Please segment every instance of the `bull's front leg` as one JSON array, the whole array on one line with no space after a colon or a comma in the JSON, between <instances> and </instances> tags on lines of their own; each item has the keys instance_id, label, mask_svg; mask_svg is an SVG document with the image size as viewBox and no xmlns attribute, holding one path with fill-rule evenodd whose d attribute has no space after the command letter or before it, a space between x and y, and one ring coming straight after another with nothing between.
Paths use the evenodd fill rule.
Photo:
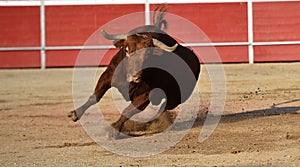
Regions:
<instances>
[{"instance_id":1,"label":"bull's front leg","mask_svg":"<svg viewBox=\"0 0 300 167\"><path fill-rule=\"evenodd\" d=\"M116 131L118 133L113 133L109 136L116 138L119 136L119 132L121 132L122 128L122 127L126 121L127 121L133 116L144 110L150 102L149 99L148 94L149 96L148 92L146 92L144 93L139 95L134 97L134 98L130 105L127 107L125 109L122 113L122 114L118 120L112 124L112 126Z\"/></svg>"},{"instance_id":2,"label":"bull's front leg","mask_svg":"<svg viewBox=\"0 0 300 167\"><path fill-rule=\"evenodd\" d=\"M108 89L111 87L112 71L109 69L107 69L101 76L99 79L94 92L89 98L86 103L85 103L80 107L68 113L68 117L69 117L75 122L79 120L87 109L91 106L95 104L100 101L100 100Z\"/></svg>"}]
</instances>

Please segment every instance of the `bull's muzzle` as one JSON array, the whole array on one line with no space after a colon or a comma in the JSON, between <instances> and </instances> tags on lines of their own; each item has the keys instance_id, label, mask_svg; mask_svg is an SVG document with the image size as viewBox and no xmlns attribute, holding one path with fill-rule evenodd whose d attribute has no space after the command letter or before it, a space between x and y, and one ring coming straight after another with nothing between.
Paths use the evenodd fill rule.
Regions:
<instances>
[{"instance_id":1,"label":"bull's muzzle","mask_svg":"<svg viewBox=\"0 0 300 167\"><path fill-rule=\"evenodd\" d=\"M128 74L127 75L127 81L130 82L139 83L141 80L141 76L139 75L133 75L135 76Z\"/></svg>"}]
</instances>

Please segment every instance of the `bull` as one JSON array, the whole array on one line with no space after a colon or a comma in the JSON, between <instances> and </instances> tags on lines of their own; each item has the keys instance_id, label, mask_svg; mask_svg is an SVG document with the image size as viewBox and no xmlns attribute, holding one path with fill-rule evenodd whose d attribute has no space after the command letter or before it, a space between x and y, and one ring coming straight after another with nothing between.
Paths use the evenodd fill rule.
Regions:
<instances>
[{"instance_id":1,"label":"bull","mask_svg":"<svg viewBox=\"0 0 300 167\"><path fill-rule=\"evenodd\" d=\"M167 28L167 23L164 17L166 11L164 7L158 14L154 14L154 24L138 27L125 34L110 34L102 29L102 35L109 40L114 40L114 46L120 49L113 57L106 69L102 74L99 79L93 94L89 98L82 106L68 113L68 117L75 121L79 120L86 110L91 106L99 102L108 89L112 87L116 87L126 100L131 102L129 106L125 108L118 120L111 125L119 132L120 132L124 123L130 119L134 115L139 113L145 109L149 103L156 105L160 104L166 98L156 115L161 115L169 110L173 109L187 100L193 91L199 76L200 70L200 63L196 55L188 48L181 45L173 38L165 32L162 27ZM193 79L186 78L189 71L192 73ZM180 70L183 65L187 66L189 70ZM155 91L157 88L163 91Z\"/></svg>"}]
</instances>

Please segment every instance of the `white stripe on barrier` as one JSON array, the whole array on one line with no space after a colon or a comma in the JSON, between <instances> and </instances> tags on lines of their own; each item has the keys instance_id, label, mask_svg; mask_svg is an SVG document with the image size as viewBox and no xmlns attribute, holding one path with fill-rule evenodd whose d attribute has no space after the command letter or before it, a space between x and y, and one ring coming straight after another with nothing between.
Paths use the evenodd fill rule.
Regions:
<instances>
[{"instance_id":1,"label":"white stripe on barrier","mask_svg":"<svg viewBox=\"0 0 300 167\"><path fill-rule=\"evenodd\" d=\"M255 46L259 46L274 45L299 45L300 43L300 41L278 41L272 42L272 41L270 42L254 42L253 45Z\"/></svg>"},{"instance_id":2,"label":"white stripe on barrier","mask_svg":"<svg viewBox=\"0 0 300 167\"><path fill-rule=\"evenodd\" d=\"M145 25L150 25L150 5L149 0L146 0L145 3Z\"/></svg>"},{"instance_id":3,"label":"white stripe on barrier","mask_svg":"<svg viewBox=\"0 0 300 167\"><path fill-rule=\"evenodd\" d=\"M112 49L116 47L112 45L102 45L100 46L51 46L45 47L45 50L95 50L108 49ZM182 43L181 45L185 46L194 47L201 47L220 46L247 46L251 44L247 42L213 42L211 43ZM284 41L276 42L270 41L272 42L253 42L252 45L255 46L266 46L285 45L300 45L300 41ZM0 47L0 51L29 51L40 50L43 48L39 47Z\"/></svg>"},{"instance_id":4,"label":"white stripe on barrier","mask_svg":"<svg viewBox=\"0 0 300 167\"><path fill-rule=\"evenodd\" d=\"M41 50L41 47L0 47L0 51L36 51Z\"/></svg>"},{"instance_id":5,"label":"white stripe on barrier","mask_svg":"<svg viewBox=\"0 0 300 167\"><path fill-rule=\"evenodd\" d=\"M249 0L247 4L247 11L248 27L248 44L249 42L248 49L248 56L249 64L253 64L254 62L254 56L253 39L253 34L254 36L253 29L253 4L252 0Z\"/></svg>"},{"instance_id":6,"label":"white stripe on barrier","mask_svg":"<svg viewBox=\"0 0 300 167\"><path fill-rule=\"evenodd\" d=\"M45 29L46 31L45 20L45 3L44 5L45 0L40 0L40 31L41 39L40 37L41 41L40 40L41 48L41 55L40 53L41 60L40 65L41 63L41 69L45 69L46 67L46 55L45 51L46 43L46 33Z\"/></svg>"},{"instance_id":7,"label":"white stripe on barrier","mask_svg":"<svg viewBox=\"0 0 300 167\"><path fill-rule=\"evenodd\" d=\"M46 47L46 50L95 50L108 49L112 49L116 47L112 45L102 45L100 46L56 46Z\"/></svg>"},{"instance_id":8,"label":"white stripe on barrier","mask_svg":"<svg viewBox=\"0 0 300 167\"><path fill-rule=\"evenodd\" d=\"M250 44L247 42L216 42L214 43L188 43L182 44L183 46L198 47L202 47L217 46L246 46Z\"/></svg>"}]
</instances>

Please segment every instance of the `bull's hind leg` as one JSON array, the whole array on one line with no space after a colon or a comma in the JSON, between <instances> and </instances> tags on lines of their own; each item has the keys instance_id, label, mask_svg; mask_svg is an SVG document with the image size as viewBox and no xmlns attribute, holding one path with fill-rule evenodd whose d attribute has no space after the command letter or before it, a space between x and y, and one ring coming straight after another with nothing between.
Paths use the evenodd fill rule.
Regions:
<instances>
[{"instance_id":1,"label":"bull's hind leg","mask_svg":"<svg viewBox=\"0 0 300 167\"><path fill-rule=\"evenodd\" d=\"M68 113L68 117L70 117L74 122L78 121L87 109L91 106L95 104L100 101L100 100L103 96L105 93L111 86L112 71L110 70L106 70L101 76L99 79L94 92L93 95L90 96L86 103L85 103L80 107Z\"/></svg>"},{"instance_id":2,"label":"bull's hind leg","mask_svg":"<svg viewBox=\"0 0 300 167\"><path fill-rule=\"evenodd\" d=\"M112 124L112 126L115 130L116 128L117 133L113 133L112 132L111 137L117 138L119 134L119 133L122 129L122 127L126 121L127 121L133 116L144 110L150 102L148 98L148 93L144 93L138 96L135 96L133 100L129 106L125 108L125 109L122 113L122 114L118 120Z\"/></svg>"}]
</instances>

